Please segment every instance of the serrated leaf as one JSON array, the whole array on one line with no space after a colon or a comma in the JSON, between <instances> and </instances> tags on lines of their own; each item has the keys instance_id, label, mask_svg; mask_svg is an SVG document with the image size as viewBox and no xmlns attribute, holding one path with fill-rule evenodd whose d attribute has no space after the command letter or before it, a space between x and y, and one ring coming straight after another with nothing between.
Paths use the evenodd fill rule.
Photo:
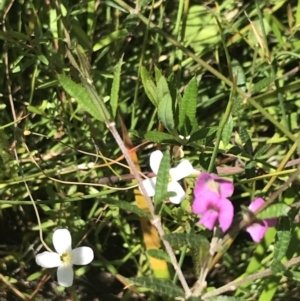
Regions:
<instances>
[{"instance_id":1,"label":"serrated leaf","mask_svg":"<svg viewBox=\"0 0 300 301\"><path fill-rule=\"evenodd\" d=\"M159 68L157 68L156 64L154 68L155 74L155 79L157 84L159 82L161 77L163 77L163 76Z\"/></svg>"},{"instance_id":2,"label":"serrated leaf","mask_svg":"<svg viewBox=\"0 0 300 301\"><path fill-rule=\"evenodd\" d=\"M257 218L261 219L278 218L278 217L286 215L290 210L290 207L287 205L283 203L275 203L277 204L272 204L265 209L257 215Z\"/></svg>"},{"instance_id":3,"label":"serrated leaf","mask_svg":"<svg viewBox=\"0 0 300 301\"><path fill-rule=\"evenodd\" d=\"M253 151L251 139L249 134L247 130L242 126L240 126L239 129L239 135L243 144L244 144L243 148L248 154L252 155Z\"/></svg>"},{"instance_id":4,"label":"serrated leaf","mask_svg":"<svg viewBox=\"0 0 300 301\"><path fill-rule=\"evenodd\" d=\"M274 259L272 263L271 268L273 274L282 273L286 270L285 266L278 260Z\"/></svg>"},{"instance_id":5,"label":"serrated leaf","mask_svg":"<svg viewBox=\"0 0 300 301\"><path fill-rule=\"evenodd\" d=\"M110 103L112 111L112 114L115 119L116 115L118 105L119 95L120 83L121 71L121 67L123 63L122 59L120 59L115 69L114 77L111 90L110 99Z\"/></svg>"},{"instance_id":6,"label":"serrated leaf","mask_svg":"<svg viewBox=\"0 0 300 301\"><path fill-rule=\"evenodd\" d=\"M287 252L288 247L290 243L291 237L291 226L290 221L288 217L282 217L277 228L277 239L274 246L274 260L281 261L285 256Z\"/></svg>"},{"instance_id":7,"label":"serrated leaf","mask_svg":"<svg viewBox=\"0 0 300 301\"><path fill-rule=\"evenodd\" d=\"M222 134L222 139L224 147L226 148L231 138L232 133L233 129L234 122L233 121L232 115L230 114L226 123L223 129Z\"/></svg>"},{"instance_id":8,"label":"serrated leaf","mask_svg":"<svg viewBox=\"0 0 300 301\"><path fill-rule=\"evenodd\" d=\"M169 241L170 244L174 246L184 246L189 245L189 246L197 248L201 245L205 246L209 245L209 240L208 242L207 238L202 235L193 233L171 233L163 236L163 239Z\"/></svg>"},{"instance_id":9,"label":"serrated leaf","mask_svg":"<svg viewBox=\"0 0 300 301\"><path fill-rule=\"evenodd\" d=\"M160 204L164 202L168 197L167 193L167 189L169 181L170 173L169 175L170 167L170 154L167 150L164 154L160 164L157 176L156 182L154 199L153 200L156 207Z\"/></svg>"},{"instance_id":10,"label":"serrated leaf","mask_svg":"<svg viewBox=\"0 0 300 301\"><path fill-rule=\"evenodd\" d=\"M121 209L129 211L141 217L145 217L150 218L150 214L139 208L137 206L124 201L117 200L111 199L101 199L100 197L99 201L104 203L113 205Z\"/></svg>"},{"instance_id":11,"label":"serrated leaf","mask_svg":"<svg viewBox=\"0 0 300 301\"><path fill-rule=\"evenodd\" d=\"M193 133L189 140L191 142L199 140L202 140L206 138L215 134L218 128L219 127L211 127L209 128L203 128Z\"/></svg>"},{"instance_id":12,"label":"serrated leaf","mask_svg":"<svg viewBox=\"0 0 300 301\"><path fill-rule=\"evenodd\" d=\"M234 79L235 79L237 87L239 87L241 90L246 91L246 85L245 74L243 69L239 62L236 60L232 60L231 67L232 65L232 74Z\"/></svg>"},{"instance_id":13,"label":"serrated leaf","mask_svg":"<svg viewBox=\"0 0 300 301\"><path fill-rule=\"evenodd\" d=\"M134 284L149 288L155 291L155 293L159 293L167 296L173 298L180 297L184 297L184 291L174 284L169 280L165 279L161 279L148 277L133 277L128 279L134 283Z\"/></svg>"},{"instance_id":14,"label":"serrated leaf","mask_svg":"<svg viewBox=\"0 0 300 301\"><path fill-rule=\"evenodd\" d=\"M245 174L247 179L248 179L252 178L256 176L256 170L255 172L256 165L256 161L252 160L248 162L247 161L245 168Z\"/></svg>"},{"instance_id":15,"label":"serrated leaf","mask_svg":"<svg viewBox=\"0 0 300 301\"><path fill-rule=\"evenodd\" d=\"M253 94L261 91L266 88L272 83L273 83L276 78L275 76L269 76L271 77L267 77L261 80L255 84L254 85L251 90L252 95Z\"/></svg>"},{"instance_id":16,"label":"serrated leaf","mask_svg":"<svg viewBox=\"0 0 300 301\"><path fill-rule=\"evenodd\" d=\"M104 119L101 115L97 110L95 106L91 100L86 90L80 85L74 82L68 77L62 74L60 74L59 76L58 74L58 79L61 85L64 89L71 97L75 98L82 107L89 113L94 117L100 121L104 121Z\"/></svg>"},{"instance_id":17,"label":"serrated leaf","mask_svg":"<svg viewBox=\"0 0 300 301\"><path fill-rule=\"evenodd\" d=\"M156 88L155 84L152 79L151 76L147 70L143 65L141 68L141 76L142 82L145 92L149 99L156 108L158 103L157 100Z\"/></svg>"},{"instance_id":18,"label":"serrated leaf","mask_svg":"<svg viewBox=\"0 0 300 301\"><path fill-rule=\"evenodd\" d=\"M161 76L159 80L157 82L156 97L158 105L159 107L159 105L162 100L166 95L170 95L171 96L169 89L169 87L166 78L163 76Z\"/></svg>"},{"instance_id":19,"label":"serrated leaf","mask_svg":"<svg viewBox=\"0 0 300 301\"><path fill-rule=\"evenodd\" d=\"M238 297L224 296L215 296L217 297L208 298L204 300L217 301L244 301L246 300Z\"/></svg>"},{"instance_id":20,"label":"serrated leaf","mask_svg":"<svg viewBox=\"0 0 300 301\"><path fill-rule=\"evenodd\" d=\"M146 253L150 256L155 258L163 260L167 262L170 262L170 259L168 254L162 250L154 249L148 249Z\"/></svg>"},{"instance_id":21,"label":"serrated leaf","mask_svg":"<svg viewBox=\"0 0 300 301\"><path fill-rule=\"evenodd\" d=\"M271 144L266 144L264 145L257 150L254 156L254 158L257 158L261 156L266 153L266 152L271 146Z\"/></svg>"},{"instance_id":22,"label":"serrated leaf","mask_svg":"<svg viewBox=\"0 0 300 301\"><path fill-rule=\"evenodd\" d=\"M141 131L131 130L131 133L136 136L143 139L153 142L158 143L162 142L169 143L175 143L176 141L173 136L167 133L156 131L143 132Z\"/></svg>"},{"instance_id":23,"label":"serrated leaf","mask_svg":"<svg viewBox=\"0 0 300 301\"><path fill-rule=\"evenodd\" d=\"M171 96L170 94L166 94L159 102L158 107L158 117L160 121L163 125L168 131L172 131L174 129L175 125L173 113L172 100Z\"/></svg>"},{"instance_id":24,"label":"serrated leaf","mask_svg":"<svg viewBox=\"0 0 300 301\"><path fill-rule=\"evenodd\" d=\"M197 85L197 81L195 77L193 77L185 88L183 96L181 100L180 106L179 117L179 128L181 129L185 126L189 127L188 128L188 132L190 132L192 128L192 126L195 120L197 105L198 89Z\"/></svg>"}]
</instances>

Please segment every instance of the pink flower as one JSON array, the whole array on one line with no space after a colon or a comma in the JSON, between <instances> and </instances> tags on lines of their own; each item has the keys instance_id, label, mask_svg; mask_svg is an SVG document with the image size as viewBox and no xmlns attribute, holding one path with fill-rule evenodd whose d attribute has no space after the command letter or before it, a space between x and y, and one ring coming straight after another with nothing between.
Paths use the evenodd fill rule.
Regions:
<instances>
[{"instance_id":1,"label":"pink flower","mask_svg":"<svg viewBox=\"0 0 300 301\"><path fill-rule=\"evenodd\" d=\"M254 223L250 226L246 228L246 230L251 236L254 242L260 242L264 236L268 228L268 227L272 227L276 225L277 219L275 218L271 218L273 219L267 219L258 221ZM254 212L260 208L265 202L262 198L257 198L253 201L252 201L248 208L249 208L250 211Z\"/></svg>"},{"instance_id":2,"label":"pink flower","mask_svg":"<svg viewBox=\"0 0 300 301\"><path fill-rule=\"evenodd\" d=\"M227 199L221 195L214 191L209 189L204 189L202 194L195 186L196 193L195 191L195 198L192 205L192 209L194 213L202 215L201 219L199 220L199 224L204 225L207 229L212 230L217 220L223 232L225 232L230 226L232 222L234 214L234 209L232 203Z\"/></svg>"},{"instance_id":3,"label":"pink flower","mask_svg":"<svg viewBox=\"0 0 300 301\"><path fill-rule=\"evenodd\" d=\"M202 172L199 177L195 186L194 193L196 197L200 192L200 194L204 194L208 191L213 191L220 195L222 198L226 198L232 195L234 190L234 187L232 182L228 180L221 178L214 174L210 174L208 173Z\"/></svg>"}]
</instances>

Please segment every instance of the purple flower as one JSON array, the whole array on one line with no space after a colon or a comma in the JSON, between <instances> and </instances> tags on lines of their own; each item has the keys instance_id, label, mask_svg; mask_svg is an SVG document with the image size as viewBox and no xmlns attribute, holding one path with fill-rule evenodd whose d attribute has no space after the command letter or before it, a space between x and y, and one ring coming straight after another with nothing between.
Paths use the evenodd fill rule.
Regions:
<instances>
[{"instance_id":1,"label":"purple flower","mask_svg":"<svg viewBox=\"0 0 300 301\"><path fill-rule=\"evenodd\" d=\"M253 224L246 228L246 230L250 235L255 242L260 242L264 236L268 228L268 227L272 227L276 225L277 220L276 218L272 218L272 219L259 220L259 221L253 223ZM248 208L249 208L250 211L254 212L258 210L265 202L262 198L257 198L253 201L252 201Z\"/></svg>"},{"instance_id":2,"label":"purple flower","mask_svg":"<svg viewBox=\"0 0 300 301\"><path fill-rule=\"evenodd\" d=\"M195 198L192 205L192 209L194 213L202 215L201 219L199 220L199 224L204 225L207 229L212 230L217 220L223 232L225 232L230 226L232 222L234 214L234 209L232 204L230 201L214 191L207 189L202 193L197 192L197 196L195 193Z\"/></svg>"},{"instance_id":3,"label":"purple flower","mask_svg":"<svg viewBox=\"0 0 300 301\"><path fill-rule=\"evenodd\" d=\"M214 174L210 174L208 173L202 172L199 177L195 186L194 193L197 198L198 193L203 194L204 194L208 191L213 191L215 192L223 198L225 198L229 197L233 194L234 188L233 184L231 181L221 178Z\"/></svg>"}]
</instances>

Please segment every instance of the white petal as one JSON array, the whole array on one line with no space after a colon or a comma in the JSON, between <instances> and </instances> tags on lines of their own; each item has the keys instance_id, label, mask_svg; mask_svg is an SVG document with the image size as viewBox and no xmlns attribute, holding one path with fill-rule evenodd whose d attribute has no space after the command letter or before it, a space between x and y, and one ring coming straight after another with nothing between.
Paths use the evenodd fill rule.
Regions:
<instances>
[{"instance_id":1,"label":"white petal","mask_svg":"<svg viewBox=\"0 0 300 301\"><path fill-rule=\"evenodd\" d=\"M175 204L180 204L185 198L186 193L185 192L182 187L178 182L170 182L168 185L168 191L171 191L176 193L176 196L172 197L169 198L172 203Z\"/></svg>"},{"instance_id":2,"label":"white petal","mask_svg":"<svg viewBox=\"0 0 300 301\"><path fill-rule=\"evenodd\" d=\"M84 265L88 264L92 261L94 257L94 253L92 249L89 247L85 247L79 247L75 249L72 250L72 263L76 265Z\"/></svg>"},{"instance_id":3,"label":"white petal","mask_svg":"<svg viewBox=\"0 0 300 301\"><path fill-rule=\"evenodd\" d=\"M73 282L74 275L72 265L70 264L65 264L58 267L57 274L58 283L63 286L65 287L69 287L72 286Z\"/></svg>"},{"instance_id":4,"label":"white petal","mask_svg":"<svg viewBox=\"0 0 300 301\"><path fill-rule=\"evenodd\" d=\"M66 229L56 229L53 235L53 244L56 251L60 254L62 254L66 252L71 252L72 248L71 246L72 242L71 236L69 231Z\"/></svg>"},{"instance_id":5,"label":"white petal","mask_svg":"<svg viewBox=\"0 0 300 301\"><path fill-rule=\"evenodd\" d=\"M194 169L191 163L187 160L183 160L176 166L178 167L172 168L170 170L170 174L173 182L174 181L178 181L190 175L194 172Z\"/></svg>"},{"instance_id":6,"label":"white petal","mask_svg":"<svg viewBox=\"0 0 300 301\"><path fill-rule=\"evenodd\" d=\"M145 180L143 180L143 184L148 196L150 197L154 196L155 192L156 178L157 177L152 177L154 178L149 178Z\"/></svg>"},{"instance_id":7,"label":"white petal","mask_svg":"<svg viewBox=\"0 0 300 301\"><path fill-rule=\"evenodd\" d=\"M40 266L46 268L50 268L57 267L61 265L60 255L58 253L45 251L46 252L41 253L36 255L36 263Z\"/></svg>"},{"instance_id":8,"label":"white petal","mask_svg":"<svg viewBox=\"0 0 300 301\"><path fill-rule=\"evenodd\" d=\"M150 166L153 172L157 175L160 164L163 157L163 153L159 150L155 150L157 151L152 152L150 156Z\"/></svg>"}]
</instances>

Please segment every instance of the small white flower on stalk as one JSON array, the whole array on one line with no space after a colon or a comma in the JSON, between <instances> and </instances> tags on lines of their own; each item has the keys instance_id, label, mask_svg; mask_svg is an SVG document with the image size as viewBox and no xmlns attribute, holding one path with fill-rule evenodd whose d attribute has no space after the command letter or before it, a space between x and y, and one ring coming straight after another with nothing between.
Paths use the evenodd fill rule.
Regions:
<instances>
[{"instance_id":1,"label":"small white flower on stalk","mask_svg":"<svg viewBox=\"0 0 300 301\"><path fill-rule=\"evenodd\" d=\"M72 286L73 282L74 275L73 270L73 265L87 265L93 260L94 256L93 250L89 247L79 247L72 250L72 239L70 233L67 229L57 229L53 234L53 244L56 252L50 252L46 251L42 253L36 255L36 263L41 266L45 268L51 268L58 267L57 271L57 275L58 283L64 287L68 287Z\"/></svg>"},{"instance_id":2,"label":"small white flower on stalk","mask_svg":"<svg viewBox=\"0 0 300 301\"><path fill-rule=\"evenodd\" d=\"M167 189L168 192L175 192L177 195L169 198L172 203L177 204L181 203L184 199L186 194L184 190L178 181L190 175L194 172L193 166L191 164L188 160L182 160L178 166L169 170L169 174L170 178ZM152 152L150 156L150 166L153 172L157 175L160 164L163 157L163 153L159 150L155 150L157 151ZM149 197L155 196L155 189L157 177L153 177L143 180L143 184L146 191Z\"/></svg>"}]
</instances>

